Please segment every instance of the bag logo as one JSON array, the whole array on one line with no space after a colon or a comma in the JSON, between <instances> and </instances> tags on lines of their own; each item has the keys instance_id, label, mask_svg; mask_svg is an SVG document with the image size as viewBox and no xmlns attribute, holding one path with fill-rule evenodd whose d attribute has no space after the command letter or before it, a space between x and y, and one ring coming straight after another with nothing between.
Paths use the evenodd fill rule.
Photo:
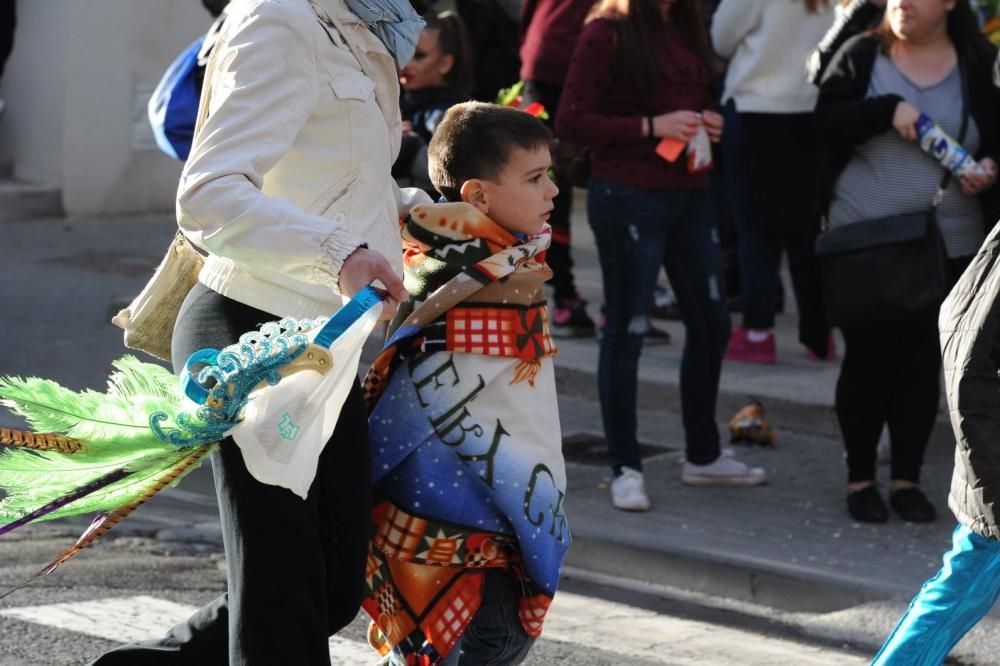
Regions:
<instances>
[{"instance_id":1,"label":"bag logo","mask_svg":"<svg viewBox=\"0 0 1000 666\"><path fill-rule=\"evenodd\" d=\"M300 430L300 426L295 423L289 413L285 411L277 425L278 431L281 437L288 441L294 441Z\"/></svg>"}]
</instances>

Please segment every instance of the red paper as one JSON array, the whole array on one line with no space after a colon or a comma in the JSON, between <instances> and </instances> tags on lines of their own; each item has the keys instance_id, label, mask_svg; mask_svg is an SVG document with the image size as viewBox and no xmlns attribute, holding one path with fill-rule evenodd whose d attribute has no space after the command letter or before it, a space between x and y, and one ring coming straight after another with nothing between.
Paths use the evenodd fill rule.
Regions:
<instances>
[{"instance_id":1,"label":"red paper","mask_svg":"<svg viewBox=\"0 0 1000 666\"><path fill-rule=\"evenodd\" d=\"M662 139L658 144L656 148L656 153L668 162L675 162L684 150L686 145L683 141L673 138L668 137Z\"/></svg>"}]
</instances>

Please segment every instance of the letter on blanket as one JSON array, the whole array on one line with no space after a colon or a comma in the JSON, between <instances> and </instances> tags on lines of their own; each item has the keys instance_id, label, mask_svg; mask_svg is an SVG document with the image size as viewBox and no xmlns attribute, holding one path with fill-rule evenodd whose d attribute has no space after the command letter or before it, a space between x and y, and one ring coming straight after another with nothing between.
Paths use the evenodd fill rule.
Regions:
<instances>
[{"instance_id":1,"label":"letter on blanket","mask_svg":"<svg viewBox=\"0 0 1000 666\"><path fill-rule=\"evenodd\" d=\"M545 522L547 511L551 513L552 523L550 530L550 535L556 537L559 542L564 542L567 523L563 507L564 493L556 488L554 478L548 467L543 464L537 464L533 471L525 495L524 507L527 520L533 525L540 526ZM543 475L547 477L551 488L556 494L555 504L550 506L545 510L540 510L534 519L531 514L531 506L533 498L538 488L538 483Z\"/></svg>"},{"instance_id":2,"label":"letter on blanket","mask_svg":"<svg viewBox=\"0 0 1000 666\"><path fill-rule=\"evenodd\" d=\"M510 435L504 429L498 418L496 423L496 427L493 441L489 449L484 453L469 455L460 453L459 457L463 462L470 463L480 463L485 461L486 468L480 473L480 477L491 489L494 488L493 482L494 466L494 458L499 448L501 438L505 435ZM477 425L480 429L480 435L482 428Z\"/></svg>"},{"instance_id":3,"label":"letter on blanket","mask_svg":"<svg viewBox=\"0 0 1000 666\"><path fill-rule=\"evenodd\" d=\"M433 381L435 390L445 385L437 379L439 376L450 369L454 378L450 386L456 386L460 380L454 362L454 355L449 355L448 360L443 364L423 378L413 383L419 400L422 407L427 407L431 404L424 401L421 391L425 386ZM427 352L413 357L410 362L410 368L411 374L426 360L435 354L435 352Z\"/></svg>"}]
</instances>

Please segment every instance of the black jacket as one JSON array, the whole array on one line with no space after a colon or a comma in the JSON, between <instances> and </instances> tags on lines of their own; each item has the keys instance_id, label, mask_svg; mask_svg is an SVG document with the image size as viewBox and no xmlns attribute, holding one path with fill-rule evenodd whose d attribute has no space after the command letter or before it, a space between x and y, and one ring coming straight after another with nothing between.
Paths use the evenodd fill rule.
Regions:
<instances>
[{"instance_id":1,"label":"black jacket","mask_svg":"<svg viewBox=\"0 0 1000 666\"><path fill-rule=\"evenodd\" d=\"M955 464L948 504L960 523L979 535L1000 541L998 521L1000 510L1000 360L1000 224L993 229L974 259L942 306L939 319L946 395L953 429L956 437Z\"/></svg>"},{"instance_id":2,"label":"black jacket","mask_svg":"<svg viewBox=\"0 0 1000 666\"><path fill-rule=\"evenodd\" d=\"M893 130L892 121L896 106L901 98L895 95L866 98L875 60L881 48L879 37L865 34L849 39L833 58L823 76L816 111L823 149L820 171L820 201L824 212L828 209L836 181L852 157L856 146L882 133ZM1000 95L991 78L997 50L984 40L960 52L960 60L966 68L970 105L970 115L976 121L980 134L979 148L974 158L991 157L1000 164L1000 145ZM1000 187L994 186L978 196L987 225L991 226L1000 213Z\"/></svg>"}]
</instances>

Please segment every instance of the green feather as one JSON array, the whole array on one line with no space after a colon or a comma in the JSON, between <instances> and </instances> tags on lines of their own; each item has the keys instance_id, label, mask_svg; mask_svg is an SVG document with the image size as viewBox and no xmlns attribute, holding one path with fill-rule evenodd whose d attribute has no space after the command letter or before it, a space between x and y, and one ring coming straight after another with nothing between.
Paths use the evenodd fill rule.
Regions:
<instances>
[{"instance_id":1,"label":"green feather","mask_svg":"<svg viewBox=\"0 0 1000 666\"><path fill-rule=\"evenodd\" d=\"M50 380L33 377L23 379L15 377L0 378L0 403L27 420L36 432L56 432L79 440L123 444L153 443L158 441L149 426L149 415L162 411L170 417L165 426L170 426L181 407L183 398L179 390L177 378L161 366L141 362L130 355L112 363L117 370L110 378L107 393L100 393L90 390L74 392Z\"/></svg>"},{"instance_id":2,"label":"green feather","mask_svg":"<svg viewBox=\"0 0 1000 666\"><path fill-rule=\"evenodd\" d=\"M88 390L74 392L50 380L35 378L0 378L0 396L2 403L27 420L35 431L59 433L81 441L83 445L77 452L41 451L18 447L0 447L0 523L15 520L116 469L129 470L129 476L39 518L43 520L113 510L143 496L161 475L193 452L191 448L180 448L159 440L149 427L149 417L160 411L169 416L164 426L171 426L185 402L175 376L161 366L141 362L130 355L113 363L117 371L110 376L106 394Z\"/></svg>"}]
</instances>

